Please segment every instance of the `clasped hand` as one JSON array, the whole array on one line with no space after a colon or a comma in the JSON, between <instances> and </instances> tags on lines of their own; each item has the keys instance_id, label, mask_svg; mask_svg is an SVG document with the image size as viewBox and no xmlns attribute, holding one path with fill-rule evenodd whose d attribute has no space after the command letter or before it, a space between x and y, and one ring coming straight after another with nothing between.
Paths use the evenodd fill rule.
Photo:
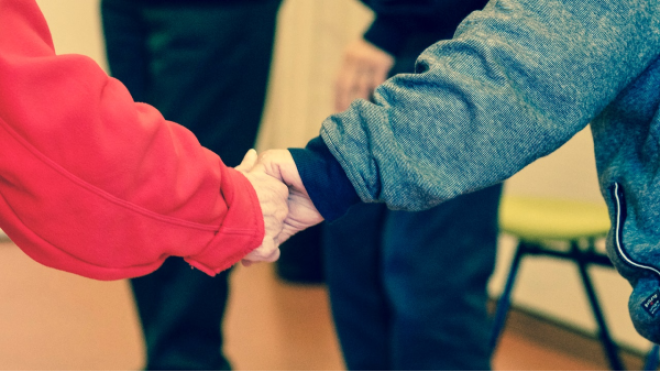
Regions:
<instances>
[{"instance_id":1,"label":"clasped hand","mask_svg":"<svg viewBox=\"0 0 660 372\"><path fill-rule=\"evenodd\" d=\"M265 234L262 245L247 255L242 260L243 265L247 266L257 262L275 262L280 256L279 245L296 233L309 227L320 223L323 219L318 211L314 206L303 184L292 156L287 150L269 150L258 156L255 150L250 150L245 156L241 164L235 168L242 172L254 187L261 206L264 220Z\"/></svg>"}]
</instances>

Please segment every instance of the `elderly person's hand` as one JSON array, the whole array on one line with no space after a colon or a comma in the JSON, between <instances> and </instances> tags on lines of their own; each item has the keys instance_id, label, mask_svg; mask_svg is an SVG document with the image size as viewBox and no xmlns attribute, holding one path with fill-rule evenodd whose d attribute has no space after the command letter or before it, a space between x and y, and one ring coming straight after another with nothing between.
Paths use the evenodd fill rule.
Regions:
<instances>
[{"instance_id":1,"label":"elderly person's hand","mask_svg":"<svg viewBox=\"0 0 660 372\"><path fill-rule=\"evenodd\" d=\"M261 165L267 174L280 180L289 187L288 206L289 213L284 221L283 229L277 240L282 243L296 233L323 221L323 218L312 202L303 184L292 156L288 150L269 150L259 155L258 165Z\"/></svg>"},{"instance_id":2,"label":"elderly person's hand","mask_svg":"<svg viewBox=\"0 0 660 372\"><path fill-rule=\"evenodd\" d=\"M394 57L381 49L361 38L348 45L344 53L344 60L337 79L335 87L335 111L340 112L346 110L352 101L359 98L369 100L376 88L385 81L391 68L393 67L395 61Z\"/></svg>"},{"instance_id":3,"label":"elderly person's hand","mask_svg":"<svg viewBox=\"0 0 660 372\"><path fill-rule=\"evenodd\" d=\"M281 239L280 235L284 225L284 220L288 214L287 200L289 195L287 186L278 178L272 176L265 172L264 166L256 163L258 156L255 150L249 150L245 156L241 164L234 169L241 171L250 182L254 188L258 197L264 218L265 234L262 245L245 256L242 260L243 265L247 266L257 262L275 262L279 257L280 253L279 248L279 244L286 239Z\"/></svg>"}]
</instances>

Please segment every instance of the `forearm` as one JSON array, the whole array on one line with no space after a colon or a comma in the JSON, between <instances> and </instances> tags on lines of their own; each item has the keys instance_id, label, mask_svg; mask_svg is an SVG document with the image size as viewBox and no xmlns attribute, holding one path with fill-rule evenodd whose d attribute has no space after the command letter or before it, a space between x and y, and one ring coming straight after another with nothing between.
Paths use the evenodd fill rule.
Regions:
<instances>
[{"instance_id":1,"label":"forearm","mask_svg":"<svg viewBox=\"0 0 660 372\"><path fill-rule=\"evenodd\" d=\"M555 150L586 125L628 84L643 70L660 46L653 30L658 24L657 15L641 1L585 2L558 1L546 4L520 0L495 2L482 12L474 13L459 28L455 39L437 44L426 50L418 61L419 74L395 76L377 89L374 103L361 100L354 102L350 109L326 120L321 131L322 138L342 166L363 201L385 201L390 207L413 210L427 208L460 194L500 182L536 159Z\"/></svg>"}]
</instances>

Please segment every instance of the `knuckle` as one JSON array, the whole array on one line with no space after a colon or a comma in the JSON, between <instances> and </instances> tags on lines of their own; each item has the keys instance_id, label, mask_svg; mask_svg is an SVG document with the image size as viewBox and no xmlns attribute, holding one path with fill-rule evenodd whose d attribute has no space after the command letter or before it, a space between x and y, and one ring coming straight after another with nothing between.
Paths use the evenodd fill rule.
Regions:
<instances>
[{"instance_id":1,"label":"knuckle","mask_svg":"<svg viewBox=\"0 0 660 372\"><path fill-rule=\"evenodd\" d=\"M273 153L271 149L260 154L259 161L259 163L263 164L267 164L271 162L272 161Z\"/></svg>"},{"instance_id":2,"label":"knuckle","mask_svg":"<svg viewBox=\"0 0 660 372\"><path fill-rule=\"evenodd\" d=\"M280 208L275 214L275 216L278 221L282 221L286 218L288 214L288 210L285 208Z\"/></svg>"},{"instance_id":3,"label":"knuckle","mask_svg":"<svg viewBox=\"0 0 660 372\"><path fill-rule=\"evenodd\" d=\"M271 159L273 155L273 151L271 150L267 150L269 151L266 151L262 153L262 157L266 159Z\"/></svg>"}]
</instances>

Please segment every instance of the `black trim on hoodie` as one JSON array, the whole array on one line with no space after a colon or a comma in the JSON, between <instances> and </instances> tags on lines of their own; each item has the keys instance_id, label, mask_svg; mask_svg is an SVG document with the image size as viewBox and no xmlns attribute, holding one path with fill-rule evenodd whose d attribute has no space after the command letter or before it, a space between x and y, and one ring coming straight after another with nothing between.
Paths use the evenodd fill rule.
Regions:
<instances>
[{"instance_id":1,"label":"black trim on hoodie","mask_svg":"<svg viewBox=\"0 0 660 372\"><path fill-rule=\"evenodd\" d=\"M351 206L361 201L354 188L343 169L320 137L316 137L310 141L304 149L296 148L289 149L295 162L304 185L313 203L325 220L332 221L344 215Z\"/></svg>"}]
</instances>

